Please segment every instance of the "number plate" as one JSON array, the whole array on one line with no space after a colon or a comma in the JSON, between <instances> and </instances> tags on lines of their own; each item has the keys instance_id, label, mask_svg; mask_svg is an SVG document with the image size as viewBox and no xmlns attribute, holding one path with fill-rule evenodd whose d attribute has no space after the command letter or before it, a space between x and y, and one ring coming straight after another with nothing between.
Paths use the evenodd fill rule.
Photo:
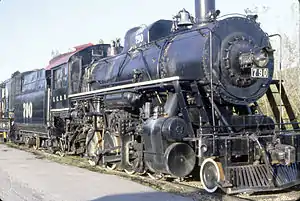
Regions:
<instances>
[{"instance_id":1,"label":"number plate","mask_svg":"<svg viewBox=\"0 0 300 201\"><path fill-rule=\"evenodd\" d=\"M256 78L268 78L269 72L268 73L268 68L251 68L251 77Z\"/></svg>"}]
</instances>

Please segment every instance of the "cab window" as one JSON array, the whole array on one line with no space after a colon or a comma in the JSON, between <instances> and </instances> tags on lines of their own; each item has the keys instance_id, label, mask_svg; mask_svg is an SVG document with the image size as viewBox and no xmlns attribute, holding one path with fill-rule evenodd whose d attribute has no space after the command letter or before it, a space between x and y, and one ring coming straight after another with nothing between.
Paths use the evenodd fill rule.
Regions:
<instances>
[{"instance_id":1,"label":"cab window","mask_svg":"<svg viewBox=\"0 0 300 201\"><path fill-rule=\"evenodd\" d=\"M67 86L67 79L68 69L66 64L63 65L55 70L54 70L53 74L54 78L54 89L66 88Z\"/></svg>"},{"instance_id":2,"label":"cab window","mask_svg":"<svg viewBox=\"0 0 300 201\"><path fill-rule=\"evenodd\" d=\"M40 70L38 71L31 72L29 73L24 75L22 79L22 86L20 89L22 92L23 93L27 93L35 91L42 90L45 88L45 72L44 70ZM19 86L21 86L21 84L18 84L21 80L16 80L16 93L19 94Z\"/></svg>"}]
</instances>

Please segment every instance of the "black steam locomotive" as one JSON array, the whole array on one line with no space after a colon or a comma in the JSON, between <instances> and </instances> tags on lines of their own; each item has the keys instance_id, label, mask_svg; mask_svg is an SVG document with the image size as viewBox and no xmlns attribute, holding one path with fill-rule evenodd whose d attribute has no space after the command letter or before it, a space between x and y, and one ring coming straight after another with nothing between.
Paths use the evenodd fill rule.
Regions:
<instances>
[{"instance_id":1,"label":"black steam locomotive","mask_svg":"<svg viewBox=\"0 0 300 201\"><path fill-rule=\"evenodd\" d=\"M136 173L183 178L196 174L200 175L201 183L208 192L214 192L218 187L228 193L267 191L286 188L300 183L299 166L300 156L297 130L299 124L294 122L292 130L287 130L284 125L278 125L278 118L274 119L259 112L257 100L267 93L273 81L274 62L273 51L268 36L256 21L257 16L228 16L221 18L213 0L195 0L196 15L194 19L184 8L173 20L159 20L148 26L134 27L126 33L123 48L118 40L111 44L101 44L78 47L76 51L58 56L52 60L47 68L13 75L5 84L6 94L2 97L6 104L6 112L12 113L9 137L16 142L25 142L38 148L43 147L57 153L83 155L89 158L92 163L103 165L110 169L120 168L130 174Z\"/></svg>"}]
</instances>

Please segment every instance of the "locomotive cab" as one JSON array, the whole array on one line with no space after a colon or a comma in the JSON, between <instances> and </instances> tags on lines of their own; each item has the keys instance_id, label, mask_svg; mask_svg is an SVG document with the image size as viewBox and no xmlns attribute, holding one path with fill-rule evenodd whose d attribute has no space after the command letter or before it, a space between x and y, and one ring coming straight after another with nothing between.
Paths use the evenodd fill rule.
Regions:
<instances>
[{"instance_id":1,"label":"locomotive cab","mask_svg":"<svg viewBox=\"0 0 300 201\"><path fill-rule=\"evenodd\" d=\"M52 94L52 108L58 109L67 108L68 106L67 98L68 84L68 75L69 77L68 71L68 67L67 63L65 63L53 68L51 71L52 82L51 84L52 90L51 88Z\"/></svg>"}]
</instances>

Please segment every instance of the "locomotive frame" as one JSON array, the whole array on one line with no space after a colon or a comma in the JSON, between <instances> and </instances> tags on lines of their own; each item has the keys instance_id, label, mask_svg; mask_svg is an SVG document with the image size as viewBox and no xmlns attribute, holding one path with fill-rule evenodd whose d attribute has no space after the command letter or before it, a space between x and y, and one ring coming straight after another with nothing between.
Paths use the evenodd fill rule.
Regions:
<instances>
[{"instance_id":1,"label":"locomotive frame","mask_svg":"<svg viewBox=\"0 0 300 201\"><path fill-rule=\"evenodd\" d=\"M130 174L155 174L177 178L181 178L200 173L200 180L207 191L213 193L219 188L229 194L235 193L279 190L300 184L300 153L299 126L280 80L272 80L273 68L272 50L267 38L280 35L266 36L256 22L257 16L231 17L216 22L220 12L215 10L214 1L196 0L196 17L195 21L184 8L176 17L174 21L160 20L147 27L136 27L126 32L124 48L120 46L119 41L115 41L112 45L102 44L77 47L74 52L64 54L52 60L47 68L13 75L5 84L6 90L11 92L5 98L7 103L6 112L12 112L9 136L12 141L25 143L40 148L46 148L55 153L87 156L93 164L105 165L109 169L119 168ZM276 85L286 108L293 129L287 130L277 106L270 85ZM265 93L274 112L275 120L259 112L257 101ZM23 91L25 83L31 84L36 82L41 85L40 90ZM257 52L252 50L260 38L263 47ZM181 51L182 47L189 48L189 52ZM254 69L258 69L258 75L252 75ZM31 82L27 81L26 76L32 77ZM229 24L234 32L226 28ZM193 36L199 40L190 40ZM251 30L251 35L244 35ZM199 61L200 53L203 58ZM7 122L7 118L0 121ZM23 112L21 107L23 100Z\"/></svg>"}]
</instances>

